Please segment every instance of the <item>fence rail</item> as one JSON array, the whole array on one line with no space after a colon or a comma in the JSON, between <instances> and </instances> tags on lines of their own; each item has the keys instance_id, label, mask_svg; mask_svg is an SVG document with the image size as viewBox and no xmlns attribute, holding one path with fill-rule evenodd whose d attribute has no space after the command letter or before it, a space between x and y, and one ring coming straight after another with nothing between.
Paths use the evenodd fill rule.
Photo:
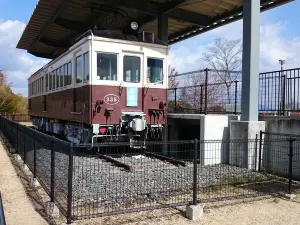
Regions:
<instances>
[{"instance_id":1,"label":"fence rail","mask_svg":"<svg viewBox=\"0 0 300 225\"><path fill-rule=\"evenodd\" d=\"M159 142L147 142L145 150L131 149L129 143L113 143L86 145L73 145L1 117L0 118L0 128L3 141L8 147L10 154L19 154L34 176L39 181L50 197L51 201L55 203L67 218L67 225L75 220L131 212L182 205L241 198L245 198L294 192L300 189L300 174L299 151L300 147L298 139L293 142L292 167L288 164L290 151L290 140L286 137L266 137L262 133L260 138L253 140L199 140Z\"/></svg>"},{"instance_id":2,"label":"fence rail","mask_svg":"<svg viewBox=\"0 0 300 225\"><path fill-rule=\"evenodd\" d=\"M184 113L217 114L241 114L241 89L242 85L241 74L239 71L221 71L207 69L169 76L169 112ZM282 116L287 115L300 115L300 68L267 72L259 74L259 104L258 106L260 115L278 115Z\"/></svg>"}]
</instances>

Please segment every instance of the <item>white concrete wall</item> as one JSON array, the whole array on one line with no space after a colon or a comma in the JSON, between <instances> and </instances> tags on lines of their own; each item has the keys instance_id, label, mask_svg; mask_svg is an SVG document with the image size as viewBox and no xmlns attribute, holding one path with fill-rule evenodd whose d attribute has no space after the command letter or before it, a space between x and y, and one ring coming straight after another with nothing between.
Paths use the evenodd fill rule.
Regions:
<instances>
[{"instance_id":1,"label":"white concrete wall","mask_svg":"<svg viewBox=\"0 0 300 225\"><path fill-rule=\"evenodd\" d=\"M300 135L300 117L287 117L269 116L263 116L258 119L261 121L266 121L267 123L266 132L278 133L293 134Z\"/></svg>"},{"instance_id":2,"label":"white concrete wall","mask_svg":"<svg viewBox=\"0 0 300 225\"><path fill-rule=\"evenodd\" d=\"M242 167L244 168L258 170L259 152L259 137L260 131L265 131L266 123L263 121L232 121L230 125L230 140L231 140L229 152L229 164L232 165Z\"/></svg>"},{"instance_id":3,"label":"white concrete wall","mask_svg":"<svg viewBox=\"0 0 300 225\"><path fill-rule=\"evenodd\" d=\"M274 135L270 136L265 136L265 143L263 147L262 168L266 170L271 172L275 172L282 175L288 176L288 172L289 158L288 156L289 152L289 142L277 141L275 139L282 139L284 136L277 136ZM258 118L262 121L267 121L266 132L273 133L280 133L289 134L300 135L300 117L287 117L267 116ZM294 146L293 167L293 174L295 177L300 178L300 142L296 141L293 146Z\"/></svg>"},{"instance_id":4,"label":"white concrete wall","mask_svg":"<svg viewBox=\"0 0 300 225\"><path fill-rule=\"evenodd\" d=\"M170 122L169 131L169 140L181 140L180 133L179 135L178 129L180 129L180 123L199 124L200 134L201 135L197 138L201 141L199 153L200 163L203 165L207 165L225 163L229 163L229 146L228 142L229 138L229 127L230 121L235 120L239 120L240 116L230 115L211 115L189 114L168 114L168 121ZM189 130L185 131L189 133ZM175 156L177 154L171 154Z\"/></svg>"},{"instance_id":5,"label":"white concrete wall","mask_svg":"<svg viewBox=\"0 0 300 225\"><path fill-rule=\"evenodd\" d=\"M217 115L202 115L200 118L200 140L205 142L200 145L200 160L201 164L206 165L225 163L229 163L229 147L228 143L229 137L229 129L230 121L235 120L239 120L239 116Z\"/></svg>"}]
</instances>

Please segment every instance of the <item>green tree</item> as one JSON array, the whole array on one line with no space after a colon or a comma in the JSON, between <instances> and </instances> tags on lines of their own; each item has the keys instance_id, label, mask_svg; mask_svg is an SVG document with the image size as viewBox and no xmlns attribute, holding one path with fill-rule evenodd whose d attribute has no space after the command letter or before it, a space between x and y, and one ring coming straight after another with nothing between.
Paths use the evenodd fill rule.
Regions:
<instances>
[{"instance_id":1,"label":"green tree","mask_svg":"<svg viewBox=\"0 0 300 225\"><path fill-rule=\"evenodd\" d=\"M0 69L0 113L27 113L27 103L25 98L20 94L14 94L11 89L12 83L11 83L7 81L7 77L4 71Z\"/></svg>"}]
</instances>

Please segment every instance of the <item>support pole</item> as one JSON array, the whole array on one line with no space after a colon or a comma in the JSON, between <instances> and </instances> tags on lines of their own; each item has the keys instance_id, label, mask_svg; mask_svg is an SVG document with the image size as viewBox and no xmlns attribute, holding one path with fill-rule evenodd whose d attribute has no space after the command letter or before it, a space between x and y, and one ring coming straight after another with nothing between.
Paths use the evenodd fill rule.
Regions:
<instances>
[{"instance_id":1,"label":"support pole","mask_svg":"<svg viewBox=\"0 0 300 225\"><path fill-rule=\"evenodd\" d=\"M205 101L204 105L205 103L204 108L204 112L205 110L204 114L207 115L207 112L208 108L207 110L208 105L207 107L208 101L208 68L206 68L205 71L205 94L204 101Z\"/></svg>"},{"instance_id":2,"label":"support pole","mask_svg":"<svg viewBox=\"0 0 300 225\"><path fill-rule=\"evenodd\" d=\"M168 42L168 16L166 14L162 14L158 16L158 39L166 43Z\"/></svg>"},{"instance_id":3,"label":"support pole","mask_svg":"<svg viewBox=\"0 0 300 225\"><path fill-rule=\"evenodd\" d=\"M242 88L241 111L241 121L258 121L258 97L259 75L259 62L260 40L260 1L247 1L243 0L243 41L242 82Z\"/></svg>"}]
</instances>

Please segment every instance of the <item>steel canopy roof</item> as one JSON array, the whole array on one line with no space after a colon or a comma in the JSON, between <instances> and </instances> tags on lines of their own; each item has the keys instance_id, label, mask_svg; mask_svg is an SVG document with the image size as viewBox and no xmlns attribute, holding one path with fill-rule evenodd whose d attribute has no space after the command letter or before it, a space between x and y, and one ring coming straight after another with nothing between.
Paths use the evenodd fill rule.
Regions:
<instances>
[{"instance_id":1,"label":"steel canopy roof","mask_svg":"<svg viewBox=\"0 0 300 225\"><path fill-rule=\"evenodd\" d=\"M23 33L17 45L17 48L24 49L35 56L52 59L58 56L68 49L81 34L89 29L97 27L97 29L123 30L130 20L136 20L141 26L140 30L154 32L156 38L158 31L157 27L159 15L168 15L168 44L172 44L238 20L242 18L243 6L243 0L88 0L84 1L80 0L39 0ZM261 12L283 4L294 1L295 0L261 0Z\"/></svg>"}]
</instances>

